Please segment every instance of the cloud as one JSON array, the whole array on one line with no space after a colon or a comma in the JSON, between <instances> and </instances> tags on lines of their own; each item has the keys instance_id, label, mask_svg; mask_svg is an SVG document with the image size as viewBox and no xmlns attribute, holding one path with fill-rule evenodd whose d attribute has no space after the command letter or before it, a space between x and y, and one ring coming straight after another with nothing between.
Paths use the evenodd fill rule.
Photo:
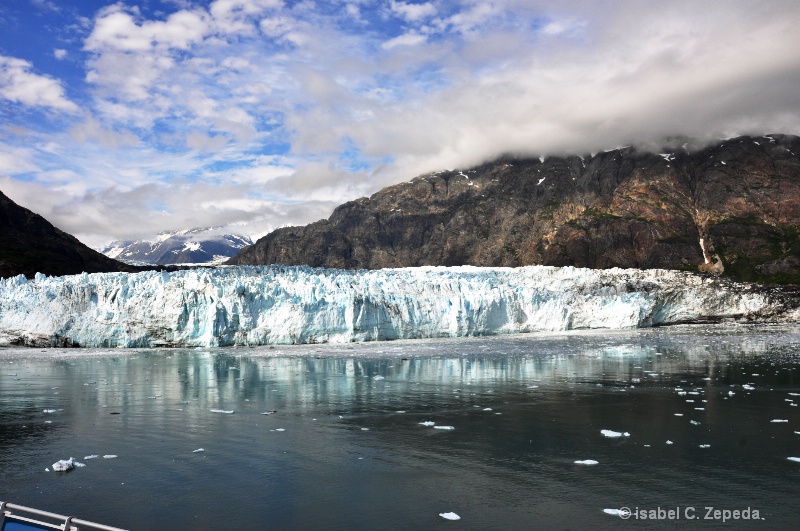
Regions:
<instances>
[{"instance_id":1,"label":"cloud","mask_svg":"<svg viewBox=\"0 0 800 531\"><path fill-rule=\"evenodd\" d=\"M324 209L429 171L470 166L507 153L530 156L591 152L630 144L656 146L667 136L687 135L705 139L749 133L800 131L800 37L793 22L800 18L800 3L784 0L755 4L747 0L707 3L682 0L667 3L515 0L393 1L282 2L275 0L219 0L212 2L174 1L174 11L159 14L118 3L99 10L86 28L81 49L58 41L65 54L59 68L78 66L85 82L62 82L21 59L3 58L0 67L1 108L20 109L10 123L26 128L26 134L0 136L0 173L13 177L0 183L58 220L61 228L97 241L202 225L247 224L254 232L291 223L306 223L326 216ZM60 111L48 122L27 121L25 109ZM57 197L42 199L49 189L58 189ZM52 42L44 53L54 55Z\"/></svg>"},{"instance_id":2,"label":"cloud","mask_svg":"<svg viewBox=\"0 0 800 531\"><path fill-rule=\"evenodd\" d=\"M68 51L64 49L54 49L53 51L53 55L56 59L61 60L65 59L68 55Z\"/></svg>"},{"instance_id":3,"label":"cloud","mask_svg":"<svg viewBox=\"0 0 800 531\"><path fill-rule=\"evenodd\" d=\"M420 4L409 3L405 2L392 0L390 3L390 9L392 13L410 22L417 22L431 17L437 14L437 9L432 3L428 2Z\"/></svg>"},{"instance_id":4,"label":"cloud","mask_svg":"<svg viewBox=\"0 0 800 531\"><path fill-rule=\"evenodd\" d=\"M32 107L39 107L67 113L78 113L78 106L67 98L63 88L59 81L47 76L32 73L33 66L30 62L17 58L5 56L0 56L0 98Z\"/></svg>"},{"instance_id":5,"label":"cloud","mask_svg":"<svg viewBox=\"0 0 800 531\"><path fill-rule=\"evenodd\" d=\"M406 33L386 41L381 45L383 49L390 50L399 46L414 46L422 44L427 40L427 36L411 31L413 32Z\"/></svg>"}]
</instances>

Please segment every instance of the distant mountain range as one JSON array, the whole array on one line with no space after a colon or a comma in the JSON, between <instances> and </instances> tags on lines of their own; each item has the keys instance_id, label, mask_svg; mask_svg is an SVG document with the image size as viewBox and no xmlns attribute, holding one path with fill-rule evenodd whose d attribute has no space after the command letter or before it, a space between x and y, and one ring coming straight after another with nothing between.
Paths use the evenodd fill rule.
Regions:
<instances>
[{"instance_id":1,"label":"distant mountain range","mask_svg":"<svg viewBox=\"0 0 800 531\"><path fill-rule=\"evenodd\" d=\"M101 250L104 255L133 265L211 264L218 264L237 254L239 250L253 243L248 236L220 233L218 228L196 228L187 230L160 233L154 240L116 241Z\"/></svg>"},{"instance_id":2,"label":"distant mountain range","mask_svg":"<svg viewBox=\"0 0 800 531\"><path fill-rule=\"evenodd\" d=\"M15 276L21 274L31 278L38 272L52 276L58 276L71 274L119 271L136 271L137 269L107 257L83 244L72 236L56 228L41 216L16 204L0 191L0 278Z\"/></svg>"},{"instance_id":3,"label":"distant mountain range","mask_svg":"<svg viewBox=\"0 0 800 531\"><path fill-rule=\"evenodd\" d=\"M778 134L759 137L737 137L698 150L682 144L653 153L631 147L592 154L535 159L505 158L468 169L441 171L424 175L337 207L329 218L305 226L280 228L250 245L248 237L220 234L218 230L196 229L162 234L154 241L116 242L102 251L113 258L143 264L212 264L236 254L225 263L248 265L274 264L353 269L372 269L429 265L520 266L537 264L594 268L672 269L704 272L748 281L800 284L800 137ZM41 272L52 276L85 272L142 270L93 251L32 212L16 205L0 192L0 277Z\"/></svg>"},{"instance_id":4,"label":"distant mountain range","mask_svg":"<svg viewBox=\"0 0 800 531\"><path fill-rule=\"evenodd\" d=\"M653 153L631 147L592 154L531 159L505 158L470 169L441 171L422 176L337 207L329 219L303 226L277 229L241 251L229 264L275 264L358 269L435 265L520 266L536 264L596 268L658 268L708 272L745 280L780 283L800 283L800 136L777 135L740 137L695 150L687 142Z\"/></svg>"}]
</instances>

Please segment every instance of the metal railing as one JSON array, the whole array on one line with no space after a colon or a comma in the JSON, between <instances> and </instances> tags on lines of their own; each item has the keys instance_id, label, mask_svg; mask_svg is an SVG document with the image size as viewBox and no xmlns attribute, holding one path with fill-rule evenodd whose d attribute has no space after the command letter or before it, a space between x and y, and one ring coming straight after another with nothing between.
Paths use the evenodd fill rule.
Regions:
<instances>
[{"instance_id":1,"label":"metal railing","mask_svg":"<svg viewBox=\"0 0 800 531\"><path fill-rule=\"evenodd\" d=\"M95 529L105 531L126 531L123 529L96 523L68 516L53 513L11 503L0 501L0 531L2 531L6 521L22 524L29 523L47 527L64 531L79 531L83 529ZM29 515L48 518L57 522L51 522L36 520L30 517Z\"/></svg>"}]
</instances>

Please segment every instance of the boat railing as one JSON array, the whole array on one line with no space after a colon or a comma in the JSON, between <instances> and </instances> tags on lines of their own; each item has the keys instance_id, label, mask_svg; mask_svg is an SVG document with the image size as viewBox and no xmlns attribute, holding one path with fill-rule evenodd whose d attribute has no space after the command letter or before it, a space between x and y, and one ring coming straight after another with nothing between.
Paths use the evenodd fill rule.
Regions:
<instances>
[{"instance_id":1,"label":"boat railing","mask_svg":"<svg viewBox=\"0 0 800 531\"><path fill-rule=\"evenodd\" d=\"M65 531L81 531L85 529L92 529L106 531L125 531L123 529L41 510L6 502L0 501L0 531L18 531L55 529ZM33 517L43 517L51 521L38 520Z\"/></svg>"}]
</instances>

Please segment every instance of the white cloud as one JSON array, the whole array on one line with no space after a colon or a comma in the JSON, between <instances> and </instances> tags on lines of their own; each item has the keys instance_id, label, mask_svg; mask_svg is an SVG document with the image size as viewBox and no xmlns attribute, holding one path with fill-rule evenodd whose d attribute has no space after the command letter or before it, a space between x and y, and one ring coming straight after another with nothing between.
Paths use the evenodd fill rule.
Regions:
<instances>
[{"instance_id":1,"label":"white cloud","mask_svg":"<svg viewBox=\"0 0 800 531\"><path fill-rule=\"evenodd\" d=\"M33 66L30 62L17 58L5 56L0 56L0 98L32 107L41 107L73 114L79 111L78 106L67 98L60 82L50 77L36 74L32 72Z\"/></svg>"},{"instance_id":2,"label":"white cloud","mask_svg":"<svg viewBox=\"0 0 800 531\"><path fill-rule=\"evenodd\" d=\"M386 50L390 50L399 46L416 46L422 44L427 40L427 36L411 31L413 32L406 33L384 42L381 46Z\"/></svg>"},{"instance_id":3,"label":"white cloud","mask_svg":"<svg viewBox=\"0 0 800 531\"><path fill-rule=\"evenodd\" d=\"M633 0L602 4L577 0L555 4L538 0L395 2L347 0L331 3L219 0L204 8L184 1L177 12L156 17L116 4L100 11L87 31L85 72L92 91L75 96L83 112L58 119L72 121L58 129L4 140L0 147L0 172L21 178L0 183L28 201L57 186L61 192L42 207L66 229L96 240L201 225L249 222L257 230L320 219L327 208L428 171L475 164L508 152L524 155L588 152L632 143L653 144L668 135L693 135L704 138L739 133L777 131L800 134L800 36L792 22L800 17L800 3L777 0L755 8L746 1L645 3ZM7 57L0 67L0 97L16 105L78 112L56 79L34 73L31 63Z\"/></svg>"},{"instance_id":4,"label":"white cloud","mask_svg":"<svg viewBox=\"0 0 800 531\"><path fill-rule=\"evenodd\" d=\"M410 22L418 22L436 15L437 11L436 7L431 3L429 2L418 4L392 0L390 4L390 8L392 13Z\"/></svg>"},{"instance_id":5,"label":"white cloud","mask_svg":"<svg viewBox=\"0 0 800 531\"><path fill-rule=\"evenodd\" d=\"M68 51L64 49L54 49L53 54L54 57L59 60L62 60L66 58L68 54Z\"/></svg>"}]
</instances>

